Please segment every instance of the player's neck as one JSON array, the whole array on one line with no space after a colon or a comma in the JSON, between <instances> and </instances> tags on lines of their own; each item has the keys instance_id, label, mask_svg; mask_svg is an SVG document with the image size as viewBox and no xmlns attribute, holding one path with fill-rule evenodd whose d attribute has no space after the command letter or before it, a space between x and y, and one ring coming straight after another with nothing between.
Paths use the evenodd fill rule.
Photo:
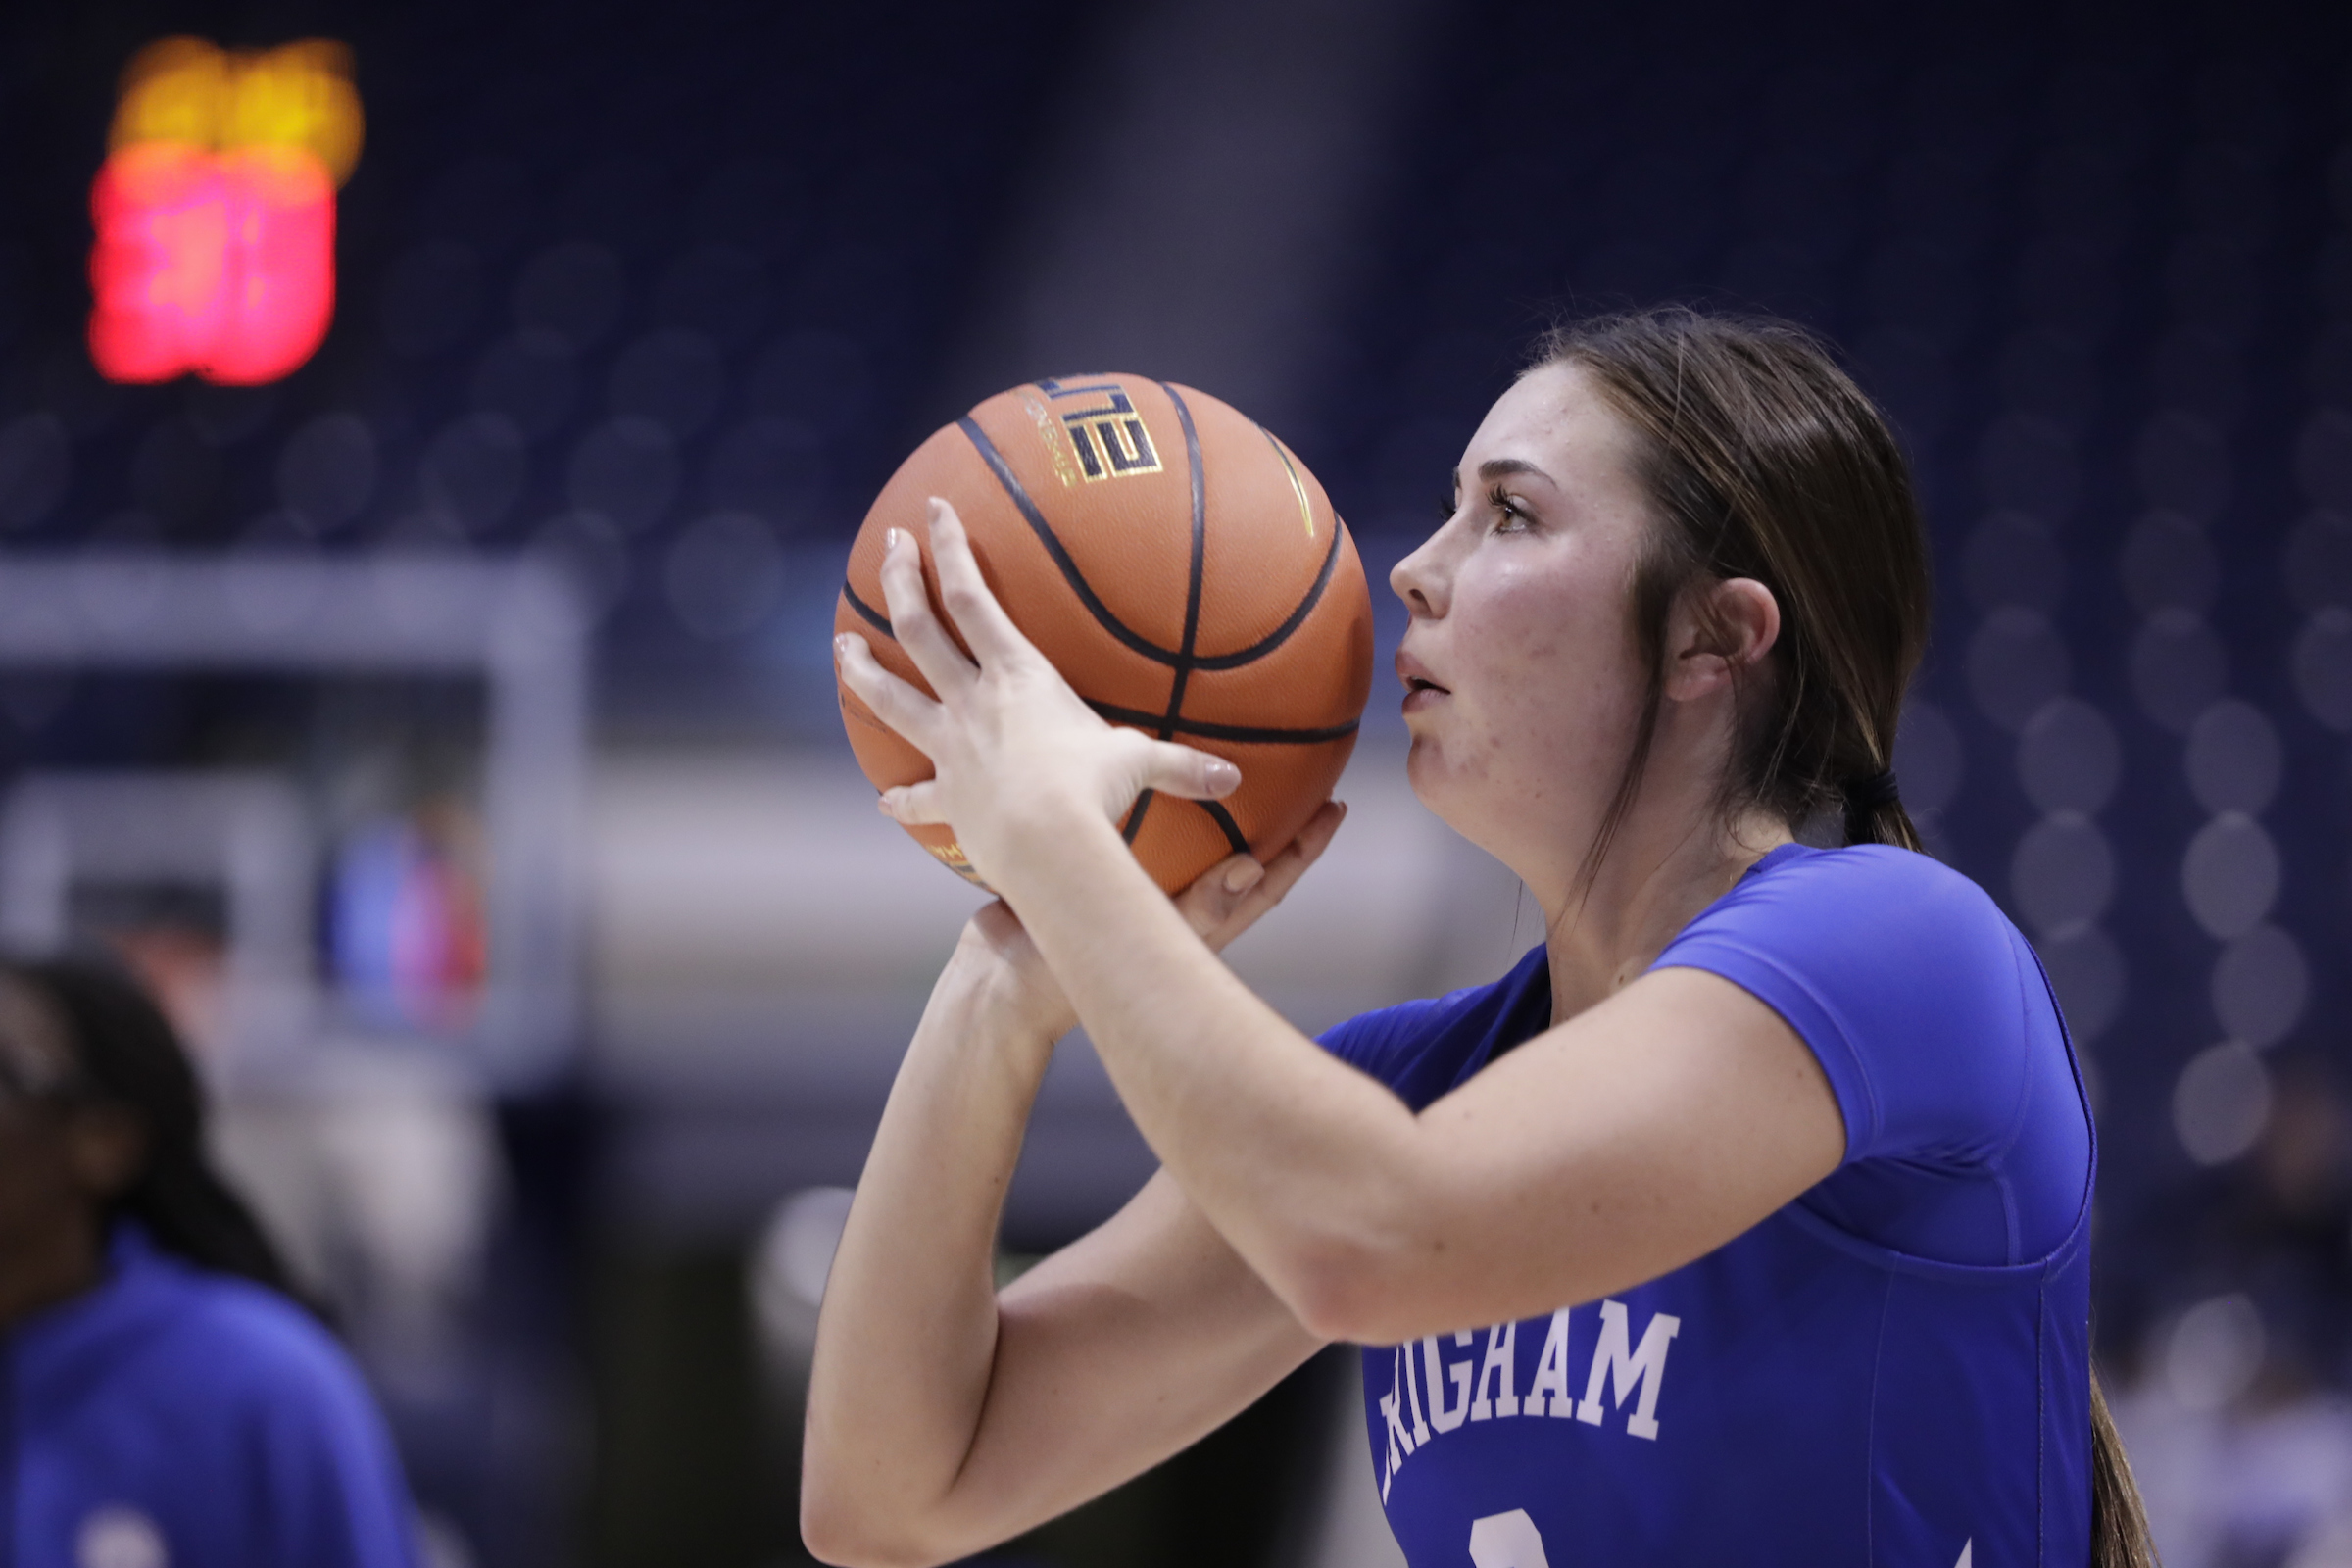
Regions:
<instances>
[{"instance_id":1,"label":"player's neck","mask_svg":"<svg viewBox=\"0 0 2352 1568\"><path fill-rule=\"evenodd\" d=\"M1571 884L1544 912L1554 1024L1576 1015L1641 976L1681 930L1772 849L1790 840L1785 825L1754 812L1723 822L1709 793L1686 801L1669 800L1644 791L1625 819L1599 866L1582 886Z\"/></svg>"}]
</instances>

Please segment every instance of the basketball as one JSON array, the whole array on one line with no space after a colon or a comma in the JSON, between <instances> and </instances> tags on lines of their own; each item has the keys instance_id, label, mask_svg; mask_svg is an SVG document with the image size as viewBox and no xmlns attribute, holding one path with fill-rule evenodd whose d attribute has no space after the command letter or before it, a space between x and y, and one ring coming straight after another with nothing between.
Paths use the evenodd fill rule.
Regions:
<instances>
[{"instance_id":1,"label":"basketball","mask_svg":"<svg viewBox=\"0 0 2352 1568\"><path fill-rule=\"evenodd\" d=\"M1330 794L1352 750L1369 688L1373 626L1366 581L1352 541L1315 477L1276 437L1228 405L1191 389L1123 373L1042 380L995 395L927 439L885 484L853 543L834 628L862 634L885 669L930 691L890 630L879 575L888 528L901 528L917 540L936 604L937 578L925 523L928 497L943 497L959 513L984 576L1015 623L1103 719L1222 756L1242 770L1240 789L1219 802L1143 794L1121 823L1123 835L1157 885L1173 893L1238 851L1265 858L1285 847ZM838 691L848 736L862 770L879 791L931 778L933 765L843 684ZM978 882L948 826L906 828L943 864Z\"/></svg>"}]
</instances>

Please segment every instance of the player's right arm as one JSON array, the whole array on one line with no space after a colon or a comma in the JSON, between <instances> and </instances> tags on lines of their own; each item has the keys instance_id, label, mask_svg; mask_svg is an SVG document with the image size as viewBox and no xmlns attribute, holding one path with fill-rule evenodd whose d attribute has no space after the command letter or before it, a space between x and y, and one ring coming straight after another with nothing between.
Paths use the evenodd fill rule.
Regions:
<instances>
[{"instance_id":1,"label":"player's right arm","mask_svg":"<svg viewBox=\"0 0 2352 1568\"><path fill-rule=\"evenodd\" d=\"M931 1565L969 1555L1067 1510L1177 1452L1245 1408L1320 1346L1163 1172L1108 1222L998 1293L994 1248L1004 1199L1054 1040L1070 1026L1069 1006L1008 912L995 905L975 917L933 994L896 1081L828 1280L809 1390L802 1494L803 1538L819 1559L846 1565ZM1227 861L1183 897L1182 907L1211 946L1220 947L1275 904L1328 842L1341 816L1329 807L1254 886L1226 890Z\"/></svg>"}]
</instances>

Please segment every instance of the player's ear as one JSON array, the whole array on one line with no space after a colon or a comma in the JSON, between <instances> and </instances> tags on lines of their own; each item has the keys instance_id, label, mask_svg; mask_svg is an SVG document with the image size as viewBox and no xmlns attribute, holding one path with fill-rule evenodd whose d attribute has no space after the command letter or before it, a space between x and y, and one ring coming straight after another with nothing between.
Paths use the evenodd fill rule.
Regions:
<instances>
[{"instance_id":1,"label":"player's ear","mask_svg":"<svg viewBox=\"0 0 2352 1568\"><path fill-rule=\"evenodd\" d=\"M1777 599L1767 586L1753 578L1734 578L1700 584L1679 596L1669 613L1665 693L1668 700L1690 701L1729 687L1739 677L1761 663L1778 640L1782 618Z\"/></svg>"}]
</instances>

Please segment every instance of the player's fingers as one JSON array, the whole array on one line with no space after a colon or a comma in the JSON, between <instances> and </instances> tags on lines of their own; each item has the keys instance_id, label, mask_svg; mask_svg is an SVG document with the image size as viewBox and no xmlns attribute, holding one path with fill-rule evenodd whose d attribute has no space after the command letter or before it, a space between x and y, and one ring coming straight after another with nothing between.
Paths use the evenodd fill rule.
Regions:
<instances>
[{"instance_id":1,"label":"player's fingers","mask_svg":"<svg viewBox=\"0 0 2352 1568\"><path fill-rule=\"evenodd\" d=\"M1197 933L1206 938L1229 922L1249 893L1262 880L1266 869L1254 857L1242 852L1211 866L1177 896L1176 905Z\"/></svg>"},{"instance_id":2,"label":"player's fingers","mask_svg":"<svg viewBox=\"0 0 2352 1568\"><path fill-rule=\"evenodd\" d=\"M968 688L977 676L973 663L952 639L934 610L922 577L920 553L912 536L901 528L888 530L880 574L893 634L936 692L949 696Z\"/></svg>"},{"instance_id":3,"label":"player's fingers","mask_svg":"<svg viewBox=\"0 0 2352 1568\"><path fill-rule=\"evenodd\" d=\"M1182 798L1200 800L1223 798L1238 788L1242 780L1239 768L1227 760L1193 748L1135 736L1133 743L1139 750L1136 778L1139 787Z\"/></svg>"},{"instance_id":4,"label":"player's fingers","mask_svg":"<svg viewBox=\"0 0 2352 1568\"><path fill-rule=\"evenodd\" d=\"M1227 938L1245 928L1280 903L1325 851L1345 819L1348 809L1344 803L1327 800L1292 842L1268 860L1263 877L1255 881L1236 903L1229 919L1234 925Z\"/></svg>"},{"instance_id":5,"label":"player's fingers","mask_svg":"<svg viewBox=\"0 0 2352 1568\"><path fill-rule=\"evenodd\" d=\"M939 575L942 603L956 627L982 663L1027 652L1032 646L1006 614L981 572L964 528L952 505L943 498L931 497L928 517L934 563Z\"/></svg>"},{"instance_id":6,"label":"player's fingers","mask_svg":"<svg viewBox=\"0 0 2352 1568\"><path fill-rule=\"evenodd\" d=\"M930 825L945 823L944 806L935 781L923 781L915 784L896 787L882 792L877 805L883 813L903 825Z\"/></svg>"},{"instance_id":7,"label":"player's fingers","mask_svg":"<svg viewBox=\"0 0 2352 1568\"><path fill-rule=\"evenodd\" d=\"M880 665L864 638L857 633L843 633L835 638L836 660L844 684L866 705L884 724L928 755L933 750L930 741L940 717L940 705L910 684Z\"/></svg>"}]
</instances>

